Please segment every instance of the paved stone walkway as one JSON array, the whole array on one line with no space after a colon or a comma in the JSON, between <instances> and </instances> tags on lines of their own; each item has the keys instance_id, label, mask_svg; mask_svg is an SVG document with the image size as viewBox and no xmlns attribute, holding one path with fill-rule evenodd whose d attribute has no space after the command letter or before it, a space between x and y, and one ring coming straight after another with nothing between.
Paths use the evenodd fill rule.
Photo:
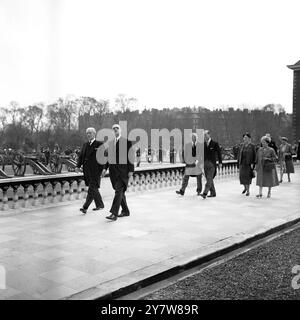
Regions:
<instances>
[{"instance_id":1,"label":"paved stone walkway","mask_svg":"<svg viewBox=\"0 0 300 320\"><path fill-rule=\"evenodd\" d=\"M2 289L0 280L0 299L57 299L71 297L81 299L90 299L135 282L187 260L203 255L300 216L299 206L300 168L297 168L290 184L286 182L273 189L272 198L256 199L257 187L252 185L250 198L241 194L242 188L236 178L220 179L216 180L217 197L204 200L195 194L195 179L191 178L191 182L184 197L175 194L176 187L128 194L128 203L131 210L131 217L119 218L115 223L105 219L112 200L110 195L104 195L105 210L96 212L90 210L87 215L82 215L79 211L82 201L75 201L63 206L35 210L8 216L0 216L0 266L5 267L6 273L6 290Z\"/></svg>"}]
</instances>

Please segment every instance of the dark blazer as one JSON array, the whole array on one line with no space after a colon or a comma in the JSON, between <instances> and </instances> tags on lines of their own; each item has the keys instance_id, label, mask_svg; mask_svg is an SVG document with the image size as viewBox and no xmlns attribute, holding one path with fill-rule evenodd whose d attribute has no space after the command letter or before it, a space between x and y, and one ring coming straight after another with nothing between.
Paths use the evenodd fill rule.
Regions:
<instances>
[{"instance_id":1,"label":"dark blazer","mask_svg":"<svg viewBox=\"0 0 300 320\"><path fill-rule=\"evenodd\" d=\"M82 165L83 166L83 170L84 178L86 184L88 187L92 181L99 189L100 185L100 180L102 171L104 167L104 166L99 164L96 159L96 155L97 149L98 148L102 145L102 142L95 140L92 144L91 146L89 142L84 143L77 160L77 166L79 169Z\"/></svg>"},{"instance_id":2,"label":"dark blazer","mask_svg":"<svg viewBox=\"0 0 300 320\"><path fill-rule=\"evenodd\" d=\"M127 189L129 178L128 176L129 172L134 172L134 153L132 149L132 142L126 139L121 136L116 145L115 144L115 139L111 140L108 144L108 161L105 166L105 170L109 168L109 174L110 178L113 188L118 179L122 180L125 186L125 190ZM120 146L124 146L124 152L120 152Z\"/></svg>"},{"instance_id":3,"label":"dark blazer","mask_svg":"<svg viewBox=\"0 0 300 320\"><path fill-rule=\"evenodd\" d=\"M256 158L256 149L254 144L250 143L246 148L246 152L244 152L244 156L243 163L245 165L252 165L253 167L255 166ZM244 144L242 144L239 150L238 157L238 163L237 161L238 167L241 165L243 152L245 147Z\"/></svg>"},{"instance_id":4,"label":"dark blazer","mask_svg":"<svg viewBox=\"0 0 300 320\"><path fill-rule=\"evenodd\" d=\"M220 165L222 162L222 157L220 148L218 142L211 140L208 146L206 142L204 142L204 161L208 161L212 162L215 167L217 159Z\"/></svg>"},{"instance_id":5,"label":"dark blazer","mask_svg":"<svg viewBox=\"0 0 300 320\"><path fill-rule=\"evenodd\" d=\"M269 147L273 148L276 154L277 154L278 150L278 149L275 142L274 142L272 138L271 140L268 145L269 145Z\"/></svg>"}]
</instances>

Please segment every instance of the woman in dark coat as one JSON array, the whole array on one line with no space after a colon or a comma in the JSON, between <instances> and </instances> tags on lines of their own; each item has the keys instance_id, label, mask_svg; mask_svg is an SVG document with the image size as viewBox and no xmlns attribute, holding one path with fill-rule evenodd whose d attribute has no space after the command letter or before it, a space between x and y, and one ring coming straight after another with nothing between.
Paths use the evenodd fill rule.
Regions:
<instances>
[{"instance_id":1,"label":"woman in dark coat","mask_svg":"<svg viewBox=\"0 0 300 320\"><path fill-rule=\"evenodd\" d=\"M287 172L288 178L288 182L291 182L290 177L290 173L294 173L294 167L292 157L292 148L291 144L287 143L288 139L285 137L281 137L282 143L279 147L279 154L280 174L280 181L278 182L282 183L283 174Z\"/></svg>"},{"instance_id":2,"label":"woman in dark coat","mask_svg":"<svg viewBox=\"0 0 300 320\"><path fill-rule=\"evenodd\" d=\"M239 176L240 184L244 185L244 189L242 193L242 194L246 194L246 196L250 196L250 184L252 183L252 179L254 176L254 172L253 172L255 165L256 153L255 149L255 145L251 143L251 136L248 132L243 135L243 143L240 149L239 148L238 158Z\"/></svg>"},{"instance_id":3,"label":"woman in dark coat","mask_svg":"<svg viewBox=\"0 0 300 320\"><path fill-rule=\"evenodd\" d=\"M257 173L256 185L259 186L259 194L255 197L260 198L262 197L262 191L263 187L268 187L268 193L267 197L270 198L271 196L271 188L279 185L279 183L276 168L276 163L277 157L273 148L269 147L268 142L269 144L269 137L265 136L261 138L262 147L259 148L256 155L256 166L255 166Z\"/></svg>"}]
</instances>

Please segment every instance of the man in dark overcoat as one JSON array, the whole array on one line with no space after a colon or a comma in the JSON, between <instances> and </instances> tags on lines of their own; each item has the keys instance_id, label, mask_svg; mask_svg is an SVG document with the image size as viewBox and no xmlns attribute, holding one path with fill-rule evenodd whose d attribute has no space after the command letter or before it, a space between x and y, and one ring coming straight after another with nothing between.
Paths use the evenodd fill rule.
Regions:
<instances>
[{"instance_id":1,"label":"man in dark overcoat","mask_svg":"<svg viewBox=\"0 0 300 320\"><path fill-rule=\"evenodd\" d=\"M126 198L125 193L126 192L129 180L133 176L134 168L134 152L132 149L132 142L121 136L121 129L119 125L115 124L112 128L114 132L115 136L108 144L108 160L103 170L102 175L103 177L105 174L107 169L109 169L109 174L112 186L115 191L114 197L110 211L110 215L105 218L114 221L119 217L129 216L130 212L128 207ZM122 209L119 215L120 206Z\"/></svg>"},{"instance_id":2,"label":"man in dark overcoat","mask_svg":"<svg viewBox=\"0 0 300 320\"><path fill-rule=\"evenodd\" d=\"M206 182L204 191L201 195L204 199L208 196L209 197L216 197L216 192L213 179L216 175L217 171L217 160L218 162L218 166L221 167L222 165L222 160L221 151L218 142L212 140L211 137L209 130L205 130L204 137L205 140L204 145L204 171L206 179ZM210 195L208 195L209 190L210 191Z\"/></svg>"},{"instance_id":3,"label":"man in dark overcoat","mask_svg":"<svg viewBox=\"0 0 300 320\"><path fill-rule=\"evenodd\" d=\"M92 210L99 210L104 208L104 204L99 190L102 171L104 166L97 162L96 157L97 150L102 144L102 142L95 140L96 132L95 128L86 128L86 134L88 141L84 143L78 156L76 172L79 172L81 167L83 168L84 179L85 183L88 187L88 191L87 195L86 200L80 211L86 214L90 204L91 204L94 199L95 204L95 208Z\"/></svg>"}]
</instances>

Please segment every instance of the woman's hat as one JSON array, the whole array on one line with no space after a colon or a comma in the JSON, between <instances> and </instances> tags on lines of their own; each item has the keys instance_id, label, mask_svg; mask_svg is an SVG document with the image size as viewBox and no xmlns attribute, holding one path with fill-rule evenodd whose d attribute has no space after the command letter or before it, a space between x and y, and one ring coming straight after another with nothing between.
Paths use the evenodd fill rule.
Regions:
<instances>
[{"instance_id":1,"label":"woman's hat","mask_svg":"<svg viewBox=\"0 0 300 320\"><path fill-rule=\"evenodd\" d=\"M289 140L285 137L281 137L281 140L287 141Z\"/></svg>"}]
</instances>

